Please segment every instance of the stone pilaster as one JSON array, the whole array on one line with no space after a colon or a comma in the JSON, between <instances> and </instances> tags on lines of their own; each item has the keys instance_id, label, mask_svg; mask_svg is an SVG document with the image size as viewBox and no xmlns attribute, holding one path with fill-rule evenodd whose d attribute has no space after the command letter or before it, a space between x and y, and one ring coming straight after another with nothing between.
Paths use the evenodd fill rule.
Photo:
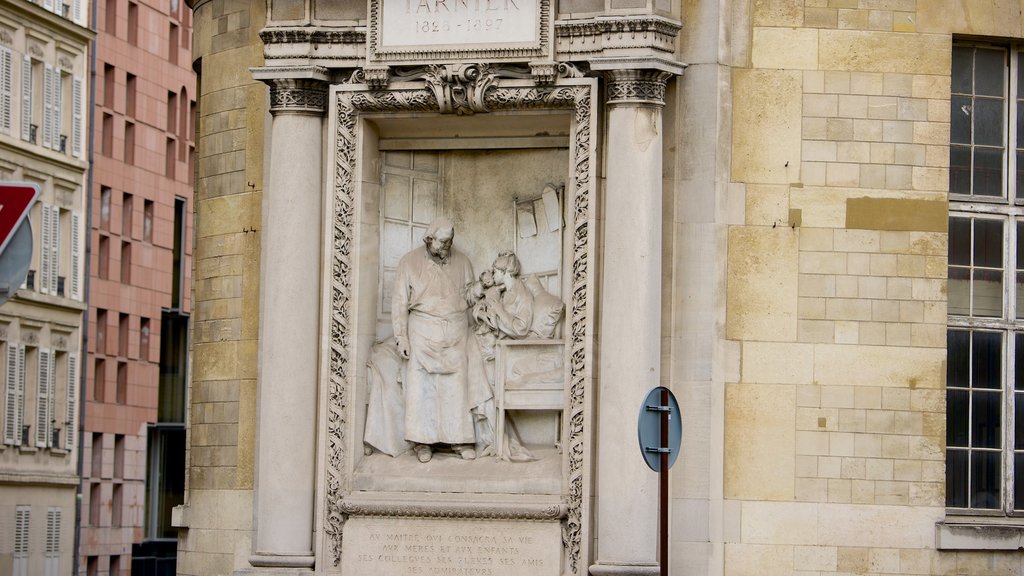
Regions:
<instances>
[{"instance_id":1,"label":"stone pilaster","mask_svg":"<svg viewBox=\"0 0 1024 576\"><path fill-rule=\"evenodd\" d=\"M291 570L302 574L314 567L313 546L316 474L317 400L322 232L322 138L328 91L323 72L315 68L302 70L255 69L256 77L269 83L272 119L268 185L264 195L261 270L256 492L256 534L250 564L259 571ZM300 79L283 75L306 72Z\"/></svg>"},{"instance_id":2,"label":"stone pilaster","mask_svg":"<svg viewBox=\"0 0 1024 576\"><path fill-rule=\"evenodd\" d=\"M599 458L597 470L597 559L589 571L594 575L638 576L658 574L657 545L658 477L646 467L637 447L636 433L638 406L649 389L660 384L661 346L662 225L662 114L666 83L673 74L660 70L623 69L605 71L607 104L606 149L615 151L607 155L603 261L600 339L598 445L602 454L617 456Z\"/></svg>"}]
</instances>

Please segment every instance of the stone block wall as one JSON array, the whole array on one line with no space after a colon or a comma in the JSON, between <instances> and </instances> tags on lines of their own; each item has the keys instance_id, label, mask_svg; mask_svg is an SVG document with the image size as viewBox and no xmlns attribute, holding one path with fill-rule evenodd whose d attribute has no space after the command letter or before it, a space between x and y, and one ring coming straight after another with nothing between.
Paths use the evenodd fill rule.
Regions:
<instances>
[{"instance_id":1,"label":"stone block wall","mask_svg":"<svg viewBox=\"0 0 1024 576\"><path fill-rule=\"evenodd\" d=\"M266 3L246 0L193 1L195 27L193 57L200 72L198 116L197 169L195 195L196 219L193 267L195 308L193 318L187 492L185 507L181 507L178 574L229 574L246 566L251 551L257 339L264 126L268 114L266 85L253 80L248 67L262 65L262 45L258 36L266 16Z\"/></svg>"},{"instance_id":2,"label":"stone block wall","mask_svg":"<svg viewBox=\"0 0 1024 576\"><path fill-rule=\"evenodd\" d=\"M935 544L936 523L945 518L945 424L946 294L950 72L953 37L972 34L1004 38L1021 36L1021 5L1017 2L889 0L754 0L749 10L749 61L732 69L731 180L744 196L744 224L729 227L725 338L741 347L732 378L725 383L723 540L725 574L1012 574L1024 569L1019 553L937 551Z\"/></svg>"}]
</instances>

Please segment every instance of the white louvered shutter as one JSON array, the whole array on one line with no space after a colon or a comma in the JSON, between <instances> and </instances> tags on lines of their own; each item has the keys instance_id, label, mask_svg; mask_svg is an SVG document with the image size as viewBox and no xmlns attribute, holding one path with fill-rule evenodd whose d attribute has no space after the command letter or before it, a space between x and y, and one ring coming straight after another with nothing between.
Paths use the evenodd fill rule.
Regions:
<instances>
[{"instance_id":1,"label":"white louvered shutter","mask_svg":"<svg viewBox=\"0 0 1024 576\"><path fill-rule=\"evenodd\" d=\"M51 352L41 348L38 352L37 393L37 409L35 427L35 444L37 448L47 448L50 423L50 398L52 394L50 390L51 378Z\"/></svg>"},{"instance_id":2,"label":"white louvered shutter","mask_svg":"<svg viewBox=\"0 0 1024 576\"><path fill-rule=\"evenodd\" d=\"M28 440L22 438L22 430L24 426L26 373L25 358L25 345L18 345L17 360L16 399L16 411L15 415L16 431L16 444L21 445L22 440Z\"/></svg>"},{"instance_id":3,"label":"white louvered shutter","mask_svg":"<svg viewBox=\"0 0 1024 576\"><path fill-rule=\"evenodd\" d=\"M50 294L51 256L52 253L50 248L53 241L51 237L52 226L50 222L52 215L49 204L44 203L41 207L40 254L38 280L38 292Z\"/></svg>"},{"instance_id":4,"label":"white louvered shutter","mask_svg":"<svg viewBox=\"0 0 1024 576\"><path fill-rule=\"evenodd\" d=\"M54 7L55 1L53 0L44 0L43 3L44 8L49 11L53 12L54 11Z\"/></svg>"},{"instance_id":5,"label":"white louvered shutter","mask_svg":"<svg viewBox=\"0 0 1024 576\"><path fill-rule=\"evenodd\" d=\"M6 367L5 396L4 444L17 445L20 440L20 426L17 419L18 409L18 344L7 344Z\"/></svg>"},{"instance_id":6,"label":"white louvered shutter","mask_svg":"<svg viewBox=\"0 0 1024 576\"><path fill-rule=\"evenodd\" d=\"M52 148L54 127L52 122L53 114L53 68L50 64L46 64L44 69L43 84L43 109L42 128L43 132L42 141L42 145L47 148Z\"/></svg>"},{"instance_id":7,"label":"white louvered shutter","mask_svg":"<svg viewBox=\"0 0 1024 576\"><path fill-rule=\"evenodd\" d=\"M23 60L21 83L22 88L21 93L22 98L21 105L21 136L23 140L30 141L31 137L30 125L32 124L33 93L32 62L30 57L26 55Z\"/></svg>"},{"instance_id":8,"label":"white louvered shutter","mask_svg":"<svg viewBox=\"0 0 1024 576\"><path fill-rule=\"evenodd\" d=\"M61 544L60 539L61 515L61 509L54 507L48 509L47 516L45 558L45 576L59 576L59 565Z\"/></svg>"},{"instance_id":9,"label":"white louvered shutter","mask_svg":"<svg viewBox=\"0 0 1024 576\"><path fill-rule=\"evenodd\" d=\"M55 150L60 151L60 137L63 130L63 111L64 107L62 89L63 91L62 72L60 68L55 68L51 77L52 87L51 129L52 147Z\"/></svg>"},{"instance_id":10,"label":"white louvered shutter","mask_svg":"<svg viewBox=\"0 0 1024 576\"><path fill-rule=\"evenodd\" d=\"M70 232L70 269L69 273L70 277L68 281L70 285L70 298L77 300L82 300L81 290L82 277L81 262L82 258L80 241L81 229L80 215L76 212L72 212L70 218L71 229Z\"/></svg>"},{"instance_id":11,"label":"white louvered shutter","mask_svg":"<svg viewBox=\"0 0 1024 576\"><path fill-rule=\"evenodd\" d=\"M85 23L83 19L84 14L83 9L84 0L72 0L72 17L74 22L84 27Z\"/></svg>"},{"instance_id":12,"label":"white louvered shutter","mask_svg":"<svg viewBox=\"0 0 1024 576\"><path fill-rule=\"evenodd\" d=\"M78 371L77 354L69 353L67 356L67 396L65 426L65 444L64 448L69 451L74 449L75 440L77 432L77 395Z\"/></svg>"},{"instance_id":13,"label":"white louvered shutter","mask_svg":"<svg viewBox=\"0 0 1024 576\"><path fill-rule=\"evenodd\" d=\"M72 86L72 132L71 136L72 142L72 152L75 157L79 158L83 158L83 133L84 129L83 114L83 82L81 77L74 76Z\"/></svg>"},{"instance_id":14,"label":"white louvered shutter","mask_svg":"<svg viewBox=\"0 0 1024 576\"><path fill-rule=\"evenodd\" d=\"M55 295L58 294L59 267L60 259L61 234L60 221L60 207L51 204L50 208L52 212L50 219L51 232L50 233L51 242L50 249L51 254L50 263L50 293Z\"/></svg>"},{"instance_id":15,"label":"white louvered shutter","mask_svg":"<svg viewBox=\"0 0 1024 576\"><path fill-rule=\"evenodd\" d=\"M15 530L14 547L13 576L28 576L29 535L30 533L30 506L16 506Z\"/></svg>"},{"instance_id":16,"label":"white louvered shutter","mask_svg":"<svg viewBox=\"0 0 1024 576\"><path fill-rule=\"evenodd\" d=\"M12 102L13 80L13 53L9 48L0 46L0 131L6 134L10 134L12 126Z\"/></svg>"}]
</instances>

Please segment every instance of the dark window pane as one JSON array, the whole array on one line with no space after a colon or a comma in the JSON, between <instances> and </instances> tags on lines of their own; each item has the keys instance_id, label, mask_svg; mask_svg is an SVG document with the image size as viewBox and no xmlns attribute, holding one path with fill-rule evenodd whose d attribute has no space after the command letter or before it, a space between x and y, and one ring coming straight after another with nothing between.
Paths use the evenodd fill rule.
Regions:
<instances>
[{"instance_id":1,"label":"dark window pane","mask_svg":"<svg viewBox=\"0 0 1024 576\"><path fill-rule=\"evenodd\" d=\"M1006 51L1001 49L983 49L979 48L975 54L974 93L992 96L1003 96L1005 89L1004 80L1006 73Z\"/></svg>"},{"instance_id":2,"label":"dark window pane","mask_svg":"<svg viewBox=\"0 0 1024 576\"><path fill-rule=\"evenodd\" d=\"M1016 189L1018 198L1024 197L1024 151L1017 151ZM1022 102L1022 109L1024 109L1024 102Z\"/></svg>"},{"instance_id":3,"label":"dark window pane","mask_svg":"<svg viewBox=\"0 0 1024 576\"><path fill-rule=\"evenodd\" d=\"M971 451L971 508L996 509L1000 508L1001 492L1000 488L1001 480L1001 454L997 452L991 452Z\"/></svg>"},{"instance_id":4,"label":"dark window pane","mask_svg":"<svg viewBox=\"0 0 1024 576\"><path fill-rule=\"evenodd\" d=\"M969 344L970 332L962 330L947 330L947 387L954 387L965 388L969 387Z\"/></svg>"},{"instance_id":5,"label":"dark window pane","mask_svg":"<svg viewBox=\"0 0 1024 576\"><path fill-rule=\"evenodd\" d=\"M977 388L1001 390L1001 333L995 332L973 332L972 375L972 387Z\"/></svg>"},{"instance_id":6,"label":"dark window pane","mask_svg":"<svg viewBox=\"0 0 1024 576\"><path fill-rule=\"evenodd\" d=\"M970 233L970 218L951 217L949 220L949 234L948 249L949 265L955 265L968 266L971 264L970 259L971 242Z\"/></svg>"},{"instance_id":7,"label":"dark window pane","mask_svg":"<svg viewBox=\"0 0 1024 576\"><path fill-rule=\"evenodd\" d=\"M968 452L963 450L946 450L946 504L950 507L966 508L968 504L968 468L967 464L968 458Z\"/></svg>"},{"instance_id":8,"label":"dark window pane","mask_svg":"<svg viewBox=\"0 0 1024 576\"><path fill-rule=\"evenodd\" d=\"M971 194L971 151L970 147L964 146L950 146L950 192L960 194Z\"/></svg>"},{"instance_id":9,"label":"dark window pane","mask_svg":"<svg viewBox=\"0 0 1024 576\"><path fill-rule=\"evenodd\" d=\"M972 92L972 62L974 49L969 47L954 47L952 54L952 66L951 89L952 93L969 94Z\"/></svg>"},{"instance_id":10,"label":"dark window pane","mask_svg":"<svg viewBox=\"0 0 1024 576\"><path fill-rule=\"evenodd\" d=\"M1002 317L1003 294L1002 283L1003 275L1002 271L994 270L975 269L973 287L973 315L985 317Z\"/></svg>"},{"instance_id":11,"label":"dark window pane","mask_svg":"<svg viewBox=\"0 0 1024 576\"><path fill-rule=\"evenodd\" d=\"M1018 98L1016 112L1017 110L1017 149L1024 148L1024 123L1024 100Z\"/></svg>"},{"instance_id":12,"label":"dark window pane","mask_svg":"<svg viewBox=\"0 0 1024 576\"><path fill-rule=\"evenodd\" d=\"M976 391L972 393L971 424L971 446L977 448L1000 448L1002 444L1001 439L1001 418L1002 396L1001 392L989 391Z\"/></svg>"},{"instance_id":13,"label":"dark window pane","mask_svg":"<svg viewBox=\"0 0 1024 576\"><path fill-rule=\"evenodd\" d=\"M1017 473L1017 471L1024 470L1024 454L1019 453L1014 455L1015 474L1014 475L1014 509L1017 510L1024 508L1024 473Z\"/></svg>"},{"instance_id":14,"label":"dark window pane","mask_svg":"<svg viewBox=\"0 0 1024 576\"><path fill-rule=\"evenodd\" d=\"M950 139L951 143L971 144L971 127L972 113L971 98L968 96L951 96L951 103L950 115L951 129Z\"/></svg>"},{"instance_id":15,"label":"dark window pane","mask_svg":"<svg viewBox=\"0 0 1024 576\"><path fill-rule=\"evenodd\" d=\"M985 148L975 147L974 152L973 194L978 195L997 197L1003 196L1002 174L1003 154L1003 148Z\"/></svg>"},{"instance_id":16,"label":"dark window pane","mask_svg":"<svg viewBox=\"0 0 1024 576\"><path fill-rule=\"evenodd\" d=\"M1015 334L1015 376L1014 389L1020 391L1024 391L1024 334L1020 333ZM1024 421L1017 420L1023 425ZM1024 449L1023 444L1020 449Z\"/></svg>"},{"instance_id":17,"label":"dark window pane","mask_svg":"<svg viewBox=\"0 0 1024 576\"><path fill-rule=\"evenodd\" d=\"M947 390L947 447L968 447L968 424L969 392L965 390Z\"/></svg>"},{"instance_id":18,"label":"dark window pane","mask_svg":"<svg viewBox=\"0 0 1024 576\"><path fill-rule=\"evenodd\" d=\"M1015 428L1014 433L1015 443L1014 447L1018 450L1024 450L1024 393L1015 393L1014 411L1015 413ZM1016 468L1015 473L1017 474L1024 475L1024 469ZM1024 502L1019 503L1024 505Z\"/></svg>"},{"instance_id":19,"label":"dark window pane","mask_svg":"<svg viewBox=\"0 0 1024 576\"><path fill-rule=\"evenodd\" d=\"M975 219L974 224L974 265L989 268L1003 268L1003 222L998 220Z\"/></svg>"},{"instance_id":20,"label":"dark window pane","mask_svg":"<svg viewBox=\"0 0 1024 576\"><path fill-rule=\"evenodd\" d=\"M973 145L1000 146L1004 144L1003 138L1004 116L1004 99L976 98L974 102L973 111L974 139Z\"/></svg>"}]
</instances>

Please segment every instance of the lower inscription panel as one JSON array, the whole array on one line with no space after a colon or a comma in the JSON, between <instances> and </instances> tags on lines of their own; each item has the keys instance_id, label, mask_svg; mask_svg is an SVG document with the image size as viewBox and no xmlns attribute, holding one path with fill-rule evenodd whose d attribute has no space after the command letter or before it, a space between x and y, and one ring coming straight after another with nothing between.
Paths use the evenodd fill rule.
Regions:
<instances>
[{"instance_id":1,"label":"lower inscription panel","mask_svg":"<svg viewBox=\"0 0 1024 576\"><path fill-rule=\"evenodd\" d=\"M519 575L540 576L559 574L562 547L560 524L556 521L514 521L494 520L351 517L344 525L342 568L345 575L410 576L507 576Z\"/></svg>"}]
</instances>

